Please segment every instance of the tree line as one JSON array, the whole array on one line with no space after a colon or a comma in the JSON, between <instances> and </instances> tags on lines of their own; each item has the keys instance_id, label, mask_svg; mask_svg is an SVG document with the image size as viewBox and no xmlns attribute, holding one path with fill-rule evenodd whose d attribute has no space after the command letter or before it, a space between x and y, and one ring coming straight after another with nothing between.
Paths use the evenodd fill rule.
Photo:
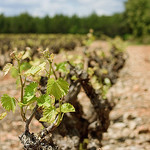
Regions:
<instances>
[{"instance_id":1,"label":"tree line","mask_svg":"<svg viewBox=\"0 0 150 150\"><path fill-rule=\"evenodd\" d=\"M85 17L80 17L76 15L70 16L71 17L61 14L56 14L55 16L51 17L47 15L46 16L41 18L39 17L34 17L27 13L23 13L17 16L6 16L3 14L0 15L0 33L60 33L67 34L65 33L77 34L75 33L83 34L88 33L88 32L91 27L94 31L96 35L106 35L112 37L116 36L117 35L124 36L128 34L132 34L136 36L141 36L146 34L150 34L150 16L149 18L150 10L150 1L148 0L128 0L125 4L125 11L121 13L115 14L111 16L98 16L95 12L90 15Z\"/></svg>"},{"instance_id":2,"label":"tree line","mask_svg":"<svg viewBox=\"0 0 150 150\"><path fill-rule=\"evenodd\" d=\"M0 16L0 32L3 33L65 33L63 34L70 33L74 34L76 33L83 34L88 33L89 29L92 28L95 32L97 34L103 34L111 36L113 36L116 34L123 34L122 29L123 27L121 14L116 14L112 16L98 16L95 12L90 15L86 17L80 17L76 15L69 17L62 14L58 14L52 17L48 16L48 15L42 18L32 16L27 13L23 13L18 16L7 17L2 14Z\"/></svg>"}]
</instances>

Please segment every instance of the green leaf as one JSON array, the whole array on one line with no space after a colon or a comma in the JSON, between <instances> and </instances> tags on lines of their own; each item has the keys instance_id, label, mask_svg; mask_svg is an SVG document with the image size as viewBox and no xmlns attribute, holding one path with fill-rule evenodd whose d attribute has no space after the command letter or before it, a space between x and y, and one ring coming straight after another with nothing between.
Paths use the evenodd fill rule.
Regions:
<instances>
[{"instance_id":1,"label":"green leaf","mask_svg":"<svg viewBox=\"0 0 150 150\"><path fill-rule=\"evenodd\" d=\"M51 79L48 79L47 88L47 93L50 94L51 94L53 86L56 82L57 81L53 78L49 78Z\"/></svg>"},{"instance_id":2,"label":"green leaf","mask_svg":"<svg viewBox=\"0 0 150 150\"><path fill-rule=\"evenodd\" d=\"M0 120L2 120L7 114L7 112L2 112L4 113L0 114Z\"/></svg>"},{"instance_id":3,"label":"green leaf","mask_svg":"<svg viewBox=\"0 0 150 150\"><path fill-rule=\"evenodd\" d=\"M11 75L14 79L15 78L19 75L18 70L17 68L13 66L10 70Z\"/></svg>"},{"instance_id":4,"label":"green leaf","mask_svg":"<svg viewBox=\"0 0 150 150\"><path fill-rule=\"evenodd\" d=\"M66 68L67 63L65 62L61 62L63 63L55 64L56 66L56 71L61 71L59 72L67 73L68 71L67 66Z\"/></svg>"},{"instance_id":5,"label":"green leaf","mask_svg":"<svg viewBox=\"0 0 150 150\"><path fill-rule=\"evenodd\" d=\"M98 82L98 80L97 75L96 77L95 75L90 78L91 83L94 88L94 89L99 90L100 89L102 85Z\"/></svg>"},{"instance_id":6,"label":"green leaf","mask_svg":"<svg viewBox=\"0 0 150 150\"><path fill-rule=\"evenodd\" d=\"M111 86L105 85L102 87L102 96L105 100L107 97L106 96L110 87Z\"/></svg>"},{"instance_id":7,"label":"green leaf","mask_svg":"<svg viewBox=\"0 0 150 150\"><path fill-rule=\"evenodd\" d=\"M18 105L18 106L23 107L28 105L29 103L24 104L24 103L19 102Z\"/></svg>"},{"instance_id":8,"label":"green leaf","mask_svg":"<svg viewBox=\"0 0 150 150\"><path fill-rule=\"evenodd\" d=\"M79 79L75 76L77 75L73 75L71 78L71 80L74 80L75 81Z\"/></svg>"},{"instance_id":9,"label":"green leaf","mask_svg":"<svg viewBox=\"0 0 150 150\"><path fill-rule=\"evenodd\" d=\"M87 71L90 76L92 76L94 73L94 69L90 67L89 67Z\"/></svg>"},{"instance_id":10,"label":"green leaf","mask_svg":"<svg viewBox=\"0 0 150 150\"><path fill-rule=\"evenodd\" d=\"M27 104L31 102L36 100L35 94L37 89L38 83L34 82L30 83L30 84L26 86L24 90L25 90L23 100L23 104Z\"/></svg>"},{"instance_id":11,"label":"green leaf","mask_svg":"<svg viewBox=\"0 0 150 150\"><path fill-rule=\"evenodd\" d=\"M47 86L47 94L50 94L54 96L57 100L61 98L67 94L69 89L69 85L68 82L67 82L64 80L60 78L61 79L55 80L54 78L50 78L48 81Z\"/></svg>"},{"instance_id":12,"label":"green leaf","mask_svg":"<svg viewBox=\"0 0 150 150\"><path fill-rule=\"evenodd\" d=\"M4 67L3 70L4 76L8 73L12 66L12 64L11 63L7 63Z\"/></svg>"},{"instance_id":13,"label":"green leaf","mask_svg":"<svg viewBox=\"0 0 150 150\"><path fill-rule=\"evenodd\" d=\"M43 116L39 121L45 122L52 123L55 121L56 115L59 113L57 112L55 107L46 107L43 111Z\"/></svg>"},{"instance_id":14,"label":"green leaf","mask_svg":"<svg viewBox=\"0 0 150 150\"><path fill-rule=\"evenodd\" d=\"M69 103L64 103L61 107L61 112L65 113L70 112L75 112L75 110L74 106Z\"/></svg>"},{"instance_id":15,"label":"green leaf","mask_svg":"<svg viewBox=\"0 0 150 150\"><path fill-rule=\"evenodd\" d=\"M49 107L53 105L54 105L55 101L55 98L53 97L51 97L47 94L43 94L45 95L42 95L38 98L37 99L38 106L45 106Z\"/></svg>"},{"instance_id":16,"label":"green leaf","mask_svg":"<svg viewBox=\"0 0 150 150\"><path fill-rule=\"evenodd\" d=\"M84 66L83 63L79 63L75 65L80 69L83 69Z\"/></svg>"},{"instance_id":17,"label":"green leaf","mask_svg":"<svg viewBox=\"0 0 150 150\"><path fill-rule=\"evenodd\" d=\"M60 86L62 90L64 95L63 96L67 94L69 90L69 86L68 82L61 78L60 77L57 81L59 86Z\"/></svg>"},{"instance_id":18,"label":"green leaf","mask_svg":"<svg viewBox=\"0 0 150 150\"><path fill-rule=\"evenodd\" d=\"M27 58L31 59L31 49L29 47L22 57L23 60Z\"/></svg>"},{"instance_id":19,"label":"green leaf","mask_svg":"<svg viewBox=\"0 0 150 150\"><path fill-rule=\"evenodd\" d=\"M1 98L1 102L3 107L8 111L12 110L14 113L15 109L15 104L16 106L15 101L15 99L11 97L6 94L4 94Z\"/></svg>"},{"instance_id":20,"label":"green leaf","mask_svg":"<svg viewBox=\"0 0 150 150\"><path fill-rule=\"evenodd\" d=\"M19 76L18 78L17 76L16 81L17 88L20 87L21 84Z\"/></svg>"},{"instance_id":21,"label":"green leaf","mask_svg":"<svg viewBox=\"0 0 150 150\"><path fill-rule=\"evenodd\" d=\"M43 62L43 63L37 66L32 66L29 70L25 72L25 75L29 76L30 75L34 75L41 71L45 69L46 62Z\"/></svg>"},{"instance_id":22,"label":"green leaf","mask_svg":"<svg viewBox=\"0 0 150 150\"><path fill-rule=\"evenodd\" d=\"M102 74L108 74L108 70L106 69L101 69Z\"/></svg>"},{"instance_id":23,"label":"green leaf","mask_svg":"<svg viewBox=\"0 0 150 150\"><path fill-rule=\"evenodd\" d=\"M111 82L109 78L106 78L105 77L104 82L106 85L111 86Z\"/></svg>"},{"instance_id":24,"label":"green leaf","mask_svg":"<svg viewBox=\"0 0 150 150\"><path fill-rule=\"evenodd\" d=\"M22 71L20 72L28 70L30 67L31 69L31 64L27 62L23 62L20 67L20 71Z\"/></svg>"}]
</instances>

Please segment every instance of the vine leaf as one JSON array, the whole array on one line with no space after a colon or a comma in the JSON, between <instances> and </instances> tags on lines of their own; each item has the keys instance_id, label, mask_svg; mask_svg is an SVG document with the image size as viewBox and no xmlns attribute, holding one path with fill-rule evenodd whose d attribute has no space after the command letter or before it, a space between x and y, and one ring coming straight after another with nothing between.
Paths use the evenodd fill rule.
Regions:
<instances>
[{"instance_id":1,"label":"vine leaf","mask_svg":"<svg viewBox=\"0 0 150 150\"><path fill-rule=\"evenodd\" d=\"M48 80L47 87L47 94L50 94L54 96L57 100L61 98L67 94L69 89L69 85L68 82L67 82L61 78L60 78L57 80L53 79L55 78L51 78Z\"/></svg>"},{"instance_id":2,"label":"vine leaf","mask_svg":"<svg viewBox=\"0 0 150 150\"><path fill-rule=\"evenodd\" d=\"M13 78L17 78L18 74L19 76L18 69L17 68L13 66L14 67L11 67L10 71L11 75Z\"/></svg>"},{"instance_id":3,"label":"vine leaf","mask_svg":"<svg viewBox=\"0 0 150 150\"><path fill-rule=\"evenodd\" d=\"M31 50L32 49L28 48L22 57L23 60L27 58L31 59Z\"/></svg>"},{"instance_id":4,"label":"vine leaf","mask_svg":"<svg viewBox=\"0 0 150 150\"><path fill-rule=\"evenodd\" d=\"M30 75L34 75L43 70L44 70L46 63L47 62L43 62L43 63L37 66L32 66L29 70L25 72L25 75L29 76Z\"/></svg>"},{"instance_id":5,"label":"vine leaf","mask_svg":"<svg viewBox=\"0 0 150 150\"><path fill-rule=\"evenodd\" d=\"M56 116L58 113L58 112L55 107L45 107L43 111L43 116L39 121L45 122L52 123L55 121Z\"/></svg>"},{"instance_id":6,"label":"vine leaf","mask_svg":"<svg viewBox=\"0 0 150 150\"><path fill-rule=\"evenodd\" d=\"M2 112L4 113L0 114L0 120L2 120L5 116L6 118L7 113L8 112Z\"/></svg>"},{"instance_id":7,"label":"vine leaf","mask_svg":"<svg viewBox=\"0 0 150 150\"><path fill-rule=\"evenodd\" d=\"M6 94L4 94L1 98L1 102L3 107L8 111L12 110L14 113L15 109L15 104L16 106L15 99L14 98L9 96Z\"/></svg>"},{"instance_id":8,"label":"vine leaf","mask_svg":"<svg viewBox=\"0 0 150 150\"><path fill-rule=\"evenodd\" d=\"M28 62L23 62L20 67L20 71L23 72L21 71L25 71L31 68L31 64Z\"/></svg>"},{"instance_id":9,"label":"vine leaf","mask_svg":"<svg viewBox=\"0 0 150 150\"><path fill-rule=\"evenodd\" d=\"M38 83L35 82L31 82L30 84L25 87L24 92L25 90L23 100L23 104L27 105L28 104L31 102L34 102L32 101L36 100L36 98L35 94L37 89Z\"/></svg>"},{"instance_id":10,"label":"vine leaf","mask_svg":"<svg viewBox=\"0 0 150 150\"><path fill-rule=\"evenodd\" d=\"M45 106L49 107L53 105L54 105L55 101L55 98L53 97L51 97L47 94L43 94L45 95L42 95L38 98L37 99L38 106L41 106L39 107L44 106Z\"/></svg>"},{"instance_id":11,"label":"vine leaf","mask_svg":"<svg viewBox=\"0 0 150 150\"><path fill-rule=\"evenodd\" d=\"M61 71L59 72L67 73L69 71L66 66L67 64L67 62L61 62L63 63L55 64L56 66L56 71Z\"/></svg>"},{"instance_id":12,"label":"vine leaf","mask_svg":"<svg viewBox=\"0 0 150 150\"><path fill-rule=\"evenodd\" d=\"M3 70L4 76L8 73L12 66L12 64L11 63L7 63L4 67Z\"/></svg>"},{"instance_id":13,"label":"vine leaf","mask_svg":"<svg viewBox=\"0 0 150 150\"><path fill-rule=\"evenodd\" d=\"M70 112L75 112L75 108L73 107L74 106L69 103L64 103L61 107L61 112L65 113Z\"/></svg>"},{"instance_id":14,"label":"vine leaf","mask_svg":"<svg viewBox=\"0 0 150 150\"><path fill-rule=\"evenodd\" d=\"M104 83L110 87L111 86L111 82L109 78L105 78L104 81Z\"/></svg>"}]
</instances>

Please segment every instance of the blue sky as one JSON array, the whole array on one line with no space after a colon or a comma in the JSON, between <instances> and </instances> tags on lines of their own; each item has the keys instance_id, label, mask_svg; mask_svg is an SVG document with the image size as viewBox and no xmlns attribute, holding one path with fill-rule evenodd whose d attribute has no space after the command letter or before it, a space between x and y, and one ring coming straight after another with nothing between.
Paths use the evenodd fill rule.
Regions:
<instances>
[{"instance_id":1,"label":"blue sky","mask_svg":"<svg viewBox=\"0 0 150 150\"><path fill-rule=\"evenodd\" d=\"M80 16L86 16L92 13L92 12L96 12L99 15L110 15L117 12L122 12L124 9L124 1L127 1L125 0L0 0L0 13L2 13L8 16L12 16L17 15L24 12L27 12L34 16L39 16L41 17L47 15L54 16L52 15L63 13L63 14L71 16L71 15L76 14Z\"/></svg>"}]
</instances>

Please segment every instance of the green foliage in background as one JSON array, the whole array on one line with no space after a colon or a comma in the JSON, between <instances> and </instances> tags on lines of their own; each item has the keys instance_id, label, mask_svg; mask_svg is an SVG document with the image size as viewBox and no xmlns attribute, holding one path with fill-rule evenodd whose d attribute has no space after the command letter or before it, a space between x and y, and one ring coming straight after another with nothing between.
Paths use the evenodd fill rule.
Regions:
<instances>
[{"instance_id":1,"label":"green foliage in background","mask_svg":"<svg viewBox=\"0 0 150 150\"><path fill-rule=\"evenodd\" d=\"M98 16L95 12L90 15L85 17L80 17L76 15L71 16L67 16L60 14L58 16L58 14L52 17L48 16L48 15L42 18L37 17L33 17L27 13L23 13L18 16L14 16L9 17L5 16L2 13L0 16L0 33L60 33L64 34L68 33L73 34L79 33L80 34L87 34L90 28L94 29L94 33L99 36L104 34L112 37L116 35L123 35L125 30L122 29L124 25L123 22L123 18L122 14L115 14L111 16Z\"/></svg>"},{"instance_id":2,"label":"green foliage in background","mask_svg":"<svg viewBox=\"0 0 150 150\"><path fill-rule=\"evenodd\" d=\"M76 15L71 16L67 16L62 14L56 14L56 15L52 17L47 15L44 17L34 17L30 15L27 13L23 13L17 16L12 16L10 17L3 14L0 14L0 33L35 33L37 34L42 33L46 34L50 33L73 34L86 34L91 28L94 30L94 34L101 37L105 37L102 35L106 35L110 37L115 37L117 34L125 39L130 39L132 34L135 38L146 36L150 34L150 0L126 0L124 4L125 8L124 12L114 14L110 16L108 16L104 15L100 16L93 12L91 15L87 16L80 17Z\"/></svg>"},{"instance_id":3,"label":"green foliage in background","mask_svg":"<svg viewBox=\"0 0 150 150\"><path fill-rule=\"evenodd\" d=\"M131 29L133 34L134 34L135 37L139 37L145 35L150 34L150 0L128 0L125 4L126 9L125 13L127 20L127 22Z\"/></svg>"}]
</instances>

